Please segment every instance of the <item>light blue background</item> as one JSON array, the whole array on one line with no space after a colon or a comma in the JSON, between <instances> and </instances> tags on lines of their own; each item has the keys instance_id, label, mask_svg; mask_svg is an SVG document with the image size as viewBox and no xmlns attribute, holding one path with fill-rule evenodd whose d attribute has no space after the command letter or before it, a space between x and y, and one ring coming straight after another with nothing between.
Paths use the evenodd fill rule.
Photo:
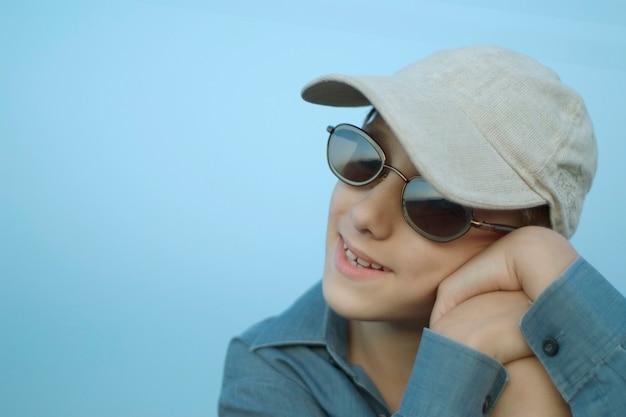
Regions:
<instances>
[{"instance_id":1,"label":"light blue background","mask_svg":"<svg viewBox=\"0 0 626 417\"><path fill-rule=\"evenodd\" d=\"M361 121L363 110L330 109L303 103L298 94L304 82L327 72L387 74L437 49L476 43L497 43L530 54L553 68L585 97L596 128L600 149L600 167L579 230L573 240L577 248L624 293L626 280L620 264L626 247L625 187L626 3L620 1L570 0L509 2L493 1L277 1L12 1L0 5L0 416L214 416L227 339L261 318L279 312L321 276L327 203L334 182L323 159L327 124Z\"/></svg>"}]
</instances>

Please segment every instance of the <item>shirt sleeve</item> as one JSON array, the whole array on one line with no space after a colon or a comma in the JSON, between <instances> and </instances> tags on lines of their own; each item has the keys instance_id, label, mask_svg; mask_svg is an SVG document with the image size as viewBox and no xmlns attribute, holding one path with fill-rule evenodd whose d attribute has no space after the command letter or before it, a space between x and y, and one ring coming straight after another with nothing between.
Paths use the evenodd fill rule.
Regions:
<instances>
[{"instance_id":1,"label":"shirt sleeve","mask_svg":"<svg viewBox=\"0 0 626 417\"><path fill-rule=\"evenodd\" d=\"M425 416L450 417L463 417L484 416L489 414L503 390L508 377L505 369L498 361L491 357L429 330L425 328L410 381L406 389L401 407L397 415L402 417Z\"/></svg>"},{"instance_id":2,"label":"shirt sleeve","mask_svg":"<svg viewBox=\"0 0 626 417\"><path fill-rule=\"evenodd\" d=\"M521 329L531 348L542 363L566 401L568 402L575 417L599 416L610 417L623 416L626 409L626 299L603 277L583 259L579 257L558 280L549 286L533 304L522 320Z\"/></svg>"}]
</instances>

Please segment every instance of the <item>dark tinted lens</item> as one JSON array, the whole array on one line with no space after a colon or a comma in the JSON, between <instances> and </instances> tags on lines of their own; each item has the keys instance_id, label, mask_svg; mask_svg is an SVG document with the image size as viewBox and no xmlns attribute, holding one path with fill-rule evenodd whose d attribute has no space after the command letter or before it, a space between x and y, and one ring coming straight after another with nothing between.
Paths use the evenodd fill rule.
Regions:
<instances>
[{"instance_id":1,"label":"dark tinted lens","mask_svg":"<svg viewBox=\"0 0 626 417\"><path fill-rule=\"evenodd\" d=\"M431 239L439 241L448 241L457 238L466 232L470 226L470 215L469 210L462 206L444 199L430 185L422 180L413 179L407 184L403 196L403 208L406 219L415 227L418 232Z\"/></svg>"},{"instance_id":2,"label":"dark tinted lens","mask_svg":"<svg viewBox=\"0 0 626 417\"><path fill-rule=\"evenodd\" d=\"M354 185L362 185L371 181L379 175L383 168L383 160L381 151L360 132L355 128L338 126L332 133L328 143L327 155L329 164L334 173L342 180Z\"/></svg>"}]
</instances>

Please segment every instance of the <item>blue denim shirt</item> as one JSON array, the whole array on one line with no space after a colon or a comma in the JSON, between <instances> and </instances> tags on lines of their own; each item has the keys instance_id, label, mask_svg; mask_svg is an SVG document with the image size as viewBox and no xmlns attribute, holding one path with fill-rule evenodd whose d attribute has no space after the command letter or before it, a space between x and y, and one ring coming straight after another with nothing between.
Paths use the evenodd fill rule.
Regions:
<instances>
[{"instance_id":1,"label":"blue denim shirt","mask_svg":"<svg viewBox=\"0 0 626 417\"><path fill-rule=\"evenodd\" d=\"M347 361L347 322L327 307L319 283L301 297L294 305L282 314L257 324L231 342L227 356L219 408L220 417L261 416L353 417L391 415L380 393L363 369ZM537 299L522 320L521 328L529 344L548 372L571 408L574 416L626 416L626 299L580 257L570 268ZM507 375L503 366L493 358L425 329L419 350L400 410L393 416L402 417L435 417L483 416L489 414L506 384Z\"/></svg>"}]
</instances>

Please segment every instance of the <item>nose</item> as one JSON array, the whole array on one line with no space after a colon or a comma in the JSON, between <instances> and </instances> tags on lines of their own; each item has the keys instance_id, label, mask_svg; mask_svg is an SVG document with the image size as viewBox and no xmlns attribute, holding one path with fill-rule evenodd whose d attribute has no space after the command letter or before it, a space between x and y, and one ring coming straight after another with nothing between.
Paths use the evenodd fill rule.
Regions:
<instances>
[{"instance_id":1,"label":"nose","mask_svg":"<svg viewBox=\"0 0 626 417\"><path fill-rule=\"evenodd\" d=\"M402 219L400 193L404 184L403 180L396 175L391 174L381 179L375 184L369 187L363 187L361 197L354 202L350 211L350 217L356 230L369 235L375 239L382 240L390 236L397 221Z\"/></svg>"}]
</instances>

